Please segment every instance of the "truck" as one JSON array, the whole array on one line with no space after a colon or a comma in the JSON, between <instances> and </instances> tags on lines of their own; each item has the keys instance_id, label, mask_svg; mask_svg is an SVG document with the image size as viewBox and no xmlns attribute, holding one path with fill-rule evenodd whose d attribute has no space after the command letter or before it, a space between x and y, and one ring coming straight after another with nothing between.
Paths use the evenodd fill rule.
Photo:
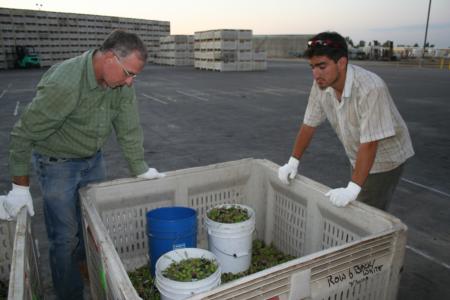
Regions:
<instances>
[{"instance_id":1,"label":"truck","mask_svg":"<svg viewBox=\"0 0 450 300\"><path fill-rule=\"evenodd\" d=\"M28 68L35 67L39 68L41 64L40 58L38 54L33 46L16 46L16 57L15 66L19 68Z\"/></svg>"}]
</instances>

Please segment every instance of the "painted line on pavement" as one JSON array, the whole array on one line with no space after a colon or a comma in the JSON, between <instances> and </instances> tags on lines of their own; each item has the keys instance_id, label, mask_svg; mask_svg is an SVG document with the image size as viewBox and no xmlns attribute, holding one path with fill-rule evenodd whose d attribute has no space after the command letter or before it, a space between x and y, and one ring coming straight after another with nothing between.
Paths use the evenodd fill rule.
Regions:
<instances>
[{"instance_id":1,"label":"painted line on pavement","mask_svg":"<svg viewBox=\"0 0 450 300\"><path fill-rule=\"evenodd\" d=\"M176 91L177 93L190 97L192 97L202 101L208 102L209 100L205 98L192 94L191 94L177 90Z\"/></svg>"},{"instance_id":2,"label":"painted line on pavement","mask_svg":"<svg viewBox=\"0 0 450 300\"><path fill-rule=\"evenodd\" d=\"M450 194L447 193L434 188L430 187L427 186L410 180L403 178L400 179L402 180L413 185L424 188L430 191L443 195L447 197L450 197Z\"/></svg>"},{"instance_id":3,"label":"painted line on pavement","mask_svg":"<svg viewBox=\"0 0 450 300\"><path fill-rule=\"evenodd\" d=\"M422 251L413 247L406 245L406 248L419 255L442 266L447 269L450 270L450 265L442 261L437 259Z\"/></svg>"},{"instance_id":4,"label":"painted line on pavement","mask_svg":"<svg viewBox=\"0 0 450 300\"><path fill-rule=\"evenodd\" d=\"M173 102L177 102L177 100L169 96L168 96L165 98L169 101Z\"/></svg>"},{"instance_id":5,"label":"painted line on pavement","mask_svg":"<svg viewBox=\"0 0 450 300\"><path fill-rule=\"evenodd\" d=\"M20 102L21 101L17 101L16 104L16 105L13 115L16 116L17 116L19 110Z\"/></svg>"},{"instance_id":6,"label":"painted line on pavement","mask_svg":"<svg viewBox=\"0 0 450 300\"><path fill-rule=\"evenodd\" d=\"M167 105L168 103L155 97L148 95L144 93L142 93L142 97L143 95L144 97L149 99L160 103L165 104Z\"/></svg>"},{"instance_id":7,"label":"painted line on pavement","mask_svg":"<svg viewBox=\"0 0 450 300\"><path fill-rule=\"evenodd\" d=\"M283 95L277 92L273 89L270 89L265 88L261 89L248 89L246 90L250 92L250 94L254 93L252 94L260 93L272 95L282 97L280 96L284 96Z\"/></svg>"},{"instance_id":8,"label":"painted line on pavement","mask_svg":"<svg viewBox=\"0 0 450 300\"><path fill-rule=\"evenodd\" d=\"M6 89L4 89L0 95L0 99L6 94L12 85L12 83L9 83Z\"/></svg>"},{"instance_id":9,"label":"painted line on pavement","mask_svg":"<svg viewBox=\"0 0 450 300\"><path fill-rule=\"evenodd\" d=\"M278 96L284 96L278 92L280 91L276 89L275 89L263 89L262 91L267 94Z\"/></svg>"},{"instance_id":10,"label":"painted line on pavement","mask_svg":"<svg viewBox=\"0 0 450 300\"><path fill-rule=\"evenodd\" d=\"M20 93L33 92L36 90L34 89L15 89L11 90L8 90L8 93L15 94Z\"/></svg>"}]
</instances>

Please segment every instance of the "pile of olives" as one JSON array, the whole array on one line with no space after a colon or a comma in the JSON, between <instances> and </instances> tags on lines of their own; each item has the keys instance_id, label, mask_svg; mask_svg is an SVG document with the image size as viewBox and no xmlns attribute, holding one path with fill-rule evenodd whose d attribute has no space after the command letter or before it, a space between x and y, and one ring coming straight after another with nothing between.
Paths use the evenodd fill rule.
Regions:
<instances>
[{"instance_id":1,"label":"pile of olives","mask_svg":"<svg viewBox=\"0 0 450 300\"><path fill-rule=\"evenodd\" d=\"M222 273L221 278L222 284L228 282L232 281L237 279L269 268L296 258L293 256L284 254L272 245L265 245L264 241L258 240L254 240L252 247L252 257L250 266L248 270L236 274L230 273Z\"/></svg>"},{"instance_id":2,"label":"pile of olives","mask_svg":"<svg viewBox=\"0 0 450 300\"><path fill-rule=\"evenodd\" d=\"M236 223L245 221L249 219L250 217L247 209L243 208L239 206L233 206L226 207L225 206L212 208L208 213L208 218L216 222L223 223Z\"/></svg>"},{"instance_id":3,"label":"pile of olives","mask_svg":"<svg viewBox=\"0 0 450 300\"><path fill-rule=\"evenodd\" d=\"M141 298L145 300L160 300L160 295L158 289L154 285L154 278L150 274L150 269L148 264L143 266L128 274L131 282L136 291Z\"/></svg>"},{"instance_id":4,"label":"pile of olives","mask_svg":"<svg viewBox=\"0 0 450 300\"><path fill-rule=\"evenodd\" d=\"M251 264L248 270L237 274L227 273L221 273L221 280L222 284L257 272L285 262L296 258L295 257L284 254L272 245L266 245L262 240L254 240L252 247L252 257ZM139 296L145 300L160 300L160 294L153 284L153 279L151 278L148 265L142 267L129 274L130 279ZM166 268L166 272L176 276L169 279L180 281L184 281L177 278L178 268L175 263L168 267L173 267L170 271ZM205 259L205 261L209 262L211 267L215 264L215 268L211 269L208 276L214 273L217 268L217 263ZM201 279L196 272L197 281ZM190 271L189 265L193 262L186 262Z\"/></svg>"}]
</instances>

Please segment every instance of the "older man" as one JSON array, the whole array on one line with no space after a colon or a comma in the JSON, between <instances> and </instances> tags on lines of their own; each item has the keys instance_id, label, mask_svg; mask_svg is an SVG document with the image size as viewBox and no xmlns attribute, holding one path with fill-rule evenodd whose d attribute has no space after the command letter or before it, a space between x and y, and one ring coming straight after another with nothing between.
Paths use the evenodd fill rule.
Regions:
<instances>
[{"instance_id":1,"label":"older man","mask_svg":"<svg viewBox=\"0 0 450 300\"><path fill-rule=\"evenodd\" d=\"M85 255L81 224L80 208L78 190L89 183L103 180L105 176L105 168L101 149L114 129L132 175L149 179L160 178L165 175L153 168L149 168L144 159L143 136L139 121L136 97L132 84L134 79L143 69L147 58L147 51L143 43L137 35L116 29L109 35L99 49L95 49L51 67L43 76L37 87L36 95L12 130L10 148L10 172L12 176L12 189L5 198L3 205L9 219L15 218L20 208L26 205L30 214L34 215L32 199L29 189L29 163L31 155L43 195L45 220L50 246L50 263L54 287L59 299L83 299L83 284L79 268L85 261Z\"/></svg>"}]
</instances>

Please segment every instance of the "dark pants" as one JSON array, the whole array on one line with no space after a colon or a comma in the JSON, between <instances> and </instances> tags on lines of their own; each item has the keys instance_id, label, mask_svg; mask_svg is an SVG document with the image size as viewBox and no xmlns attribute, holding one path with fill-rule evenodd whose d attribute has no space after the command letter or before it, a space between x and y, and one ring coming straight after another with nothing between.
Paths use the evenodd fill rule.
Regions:
<instances>
[{"instance_id":1,"label":"dark pants","mask_svg":"<svg viewBox=\"0 0 450 300\"><path fill-rule=\"evenodd\" d=\"M53 158L34 152L33 157L33 162L39 181L43 196L45 221L49 243L49 257L53 283L58 299L64 300L77 299L83 299L83 283L80 272L80 264L86 260L82 230L81 217L78 189L90 183L103 180L105 176L105 171L102 153L98 152L92 158L72 159Z\"/></svg>"},{"instance_id":2,"label":"dark pants","mask_svg":"<svg viewBox=\"0 0 450 300\"><path fill-rule=\"evenodd\" d=\"M356 200L360 201L372 206L386 211L389 205L404 169L404 163L394 169L386 172L370 174L362 187L361 191Z\"/></svg>"}]
</instances>

